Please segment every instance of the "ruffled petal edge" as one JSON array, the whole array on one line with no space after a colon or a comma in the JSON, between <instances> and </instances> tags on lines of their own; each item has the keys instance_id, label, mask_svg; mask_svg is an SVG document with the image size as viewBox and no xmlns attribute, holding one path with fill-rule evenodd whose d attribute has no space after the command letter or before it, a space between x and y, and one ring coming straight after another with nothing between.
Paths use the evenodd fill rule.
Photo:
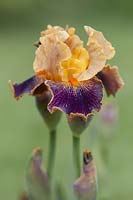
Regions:
<instances>
[{"instance_id":1,"label":"ruffled petal edge","mask_svg":"<svg viewBox=\"0 0 133 200\"><path fill-rule=\"evenodd\" d=\"M48 105L48 109L51 113L57 110L59 110L66 113L66 114L74 116L75 115L82 117L86 120L87 120L88 116L92 115L94 112L94 110L99 111L101 107L101 102L103 95L102 88L102 84L100 80L98 78L94 77L94 78L87 81L80 82L80 84L78 87L74 87L70 84L62 82L58 83L60 82L46 81L45 83L48 87L48 88L51 92L52 96L51 100Z\"/></svg>"}]
</instances>

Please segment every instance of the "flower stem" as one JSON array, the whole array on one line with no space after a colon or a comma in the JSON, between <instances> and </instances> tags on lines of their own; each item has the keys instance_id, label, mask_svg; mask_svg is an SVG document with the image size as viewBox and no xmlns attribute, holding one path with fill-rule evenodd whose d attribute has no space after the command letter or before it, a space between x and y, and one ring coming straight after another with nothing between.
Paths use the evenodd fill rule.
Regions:
<instances>
[{"instance_id":1,"label":"flower stem","mask_svg":"<svg viewBox=\"0 0 133 200\"><path fill-rule=\"evenodd\" d=\"M73 136L73 157L74 165L76 172L76 177L79 177L80 175L80 137Z\"/></svg>"},{"instance_id":2,"label":"flower stem","mask_svg":"<svg viewBox=\"0 0 133 200\"><path fill-rule=\"evenodd\" d=\"M51 179L52 174L54 165L55 158L56 148L56 130L51 130L53 131L50 131L49 135L50 139L49 140L49 152L48 161L47 172L50 179Z\"/></svg>"}]
</instances>

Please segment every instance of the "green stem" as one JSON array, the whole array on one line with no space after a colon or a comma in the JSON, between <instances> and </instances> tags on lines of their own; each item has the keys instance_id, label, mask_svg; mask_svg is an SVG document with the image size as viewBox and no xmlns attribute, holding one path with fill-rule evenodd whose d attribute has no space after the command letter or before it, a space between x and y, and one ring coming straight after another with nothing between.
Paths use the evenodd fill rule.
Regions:
<instances>
[{"instance_id":1,"label":"green stem","mask_svg":"<svg viewBox=\"0 0 133 200\"><path fill-rule=\"evenodd\" d=\"M50 180L52 175L54 164L55 159L56 147L56 130L51 130L49 136L50 134L49 138L50 136L49 143L49 150L48 161L47 172L49 176Z\"/></svg>"},{"instance_id":2,"label":"green stem","mask_svg":"<svg viewBox=\"0 0 133 200\"><path fill-rule=\"evenodd\" d=\"M77 137L73 136L73 157L74 165L76 172L76 177L79 177L80 175L80 137Z\"/></svg>"}]
</instances>

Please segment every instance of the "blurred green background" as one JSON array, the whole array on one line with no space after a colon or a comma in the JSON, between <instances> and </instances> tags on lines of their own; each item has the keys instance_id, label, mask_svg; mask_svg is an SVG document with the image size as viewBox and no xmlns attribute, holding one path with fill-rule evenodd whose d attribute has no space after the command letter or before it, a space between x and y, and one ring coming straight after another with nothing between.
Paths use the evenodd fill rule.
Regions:
<instances>
[{"instance_id":1,"label":"blurred green background","mask_svg":"<svg viewBox=\"0 0 133 200\"><path fill-rule=\"evenodd\" d=\"M19 194L24 189L24 169L28 158L34 148L39 146L43 148L44 154L44 166L47 161L48 147L48 130L46 126L43 122L35 106L33 97L26 96L17 102L13 99L7 83L9 79L20 82L33 75L32 62L33 64L35 48L32 44L38 40L39 32L46 27L47 24L58 25L68 25L76 27L77 31L84 40L88 41L83 29L83 25L89 25L103 32L106 37L113 45L116 49L116 57L110 62L117 65L125 82L125 86L123 90L118 93L115 99L111 98L108 101L113 101L119 106L119 119L114 130L114 139L111 145L108 145L110 153L109 162L109 166L106 173L106 178L99 183L99 199L118 200L131 200L133 197L133 175L132 171L133 167L133 139L132 130L133 126L132 119L133 108L132 110L133 94L132 90L133 80L132 76L133 72L132 62L133 58L133 1L129 0L124 1L118 0L78 0L69 0L65 1L61 0L54 1L48 0L25 0L21 1L15 0L5 0L0 2L0 63L1 67L0 76L0 157L0 199L11 200L17 199ZM67 189L68 196L72 193L72 184L74 181L74 173L71 154L72 148L71 133L66 120L64 115L58 127L58 131L57 154L54 175L56 180L61 182ZM104 168L100 160L100 155L97 144L92 145L91 140L95 131L95 127L99 120L98 115L95 115L94 119L89 127L81 137L82 149L89 148L92 150L96 160L99 173L104 174ZM103 129L99 126L99 134ZM68 199L74 199L70 195Z\"/></svg>"}]
</instances>

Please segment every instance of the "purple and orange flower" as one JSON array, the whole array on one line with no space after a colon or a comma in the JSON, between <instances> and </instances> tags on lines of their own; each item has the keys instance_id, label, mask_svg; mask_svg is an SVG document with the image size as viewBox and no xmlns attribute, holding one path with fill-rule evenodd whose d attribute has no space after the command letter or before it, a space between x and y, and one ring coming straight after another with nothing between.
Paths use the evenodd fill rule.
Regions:
<instances>
[{"instance_id":1,"label":"purple and orange flower","mask_svg":"<svg viewBox=\"0 0 133 200\"><path fill-rule=\"evenodd\" d=\"M35 59L33 65L35 75L23 82L19 84L11 84L14 96L17 99L23 95L24 93L28 93L34 96L41 95L48 91L51 93L51 98L48 104L48 109L51 113L56 110L60 110L71 116L76 115L83 116L85 119L95 111L99 111L101 107L101 103L103 95L103 85L108 95L112 94L113 95L122 87L124 83L119 74L118 68L114 66L112 67L106 62L114 57L115 51L110 42L105 39L102 33L97 31L90 27L85 26L85 31L88 37L87 47L86 48L83 46L83 42L75 32L75 28L69 27L65 29L61 27L57 26L52 26L48 25L47 30L41 32L40 41L36 43L37 49L35 55Z\"/></svg>"}]
</instances>

